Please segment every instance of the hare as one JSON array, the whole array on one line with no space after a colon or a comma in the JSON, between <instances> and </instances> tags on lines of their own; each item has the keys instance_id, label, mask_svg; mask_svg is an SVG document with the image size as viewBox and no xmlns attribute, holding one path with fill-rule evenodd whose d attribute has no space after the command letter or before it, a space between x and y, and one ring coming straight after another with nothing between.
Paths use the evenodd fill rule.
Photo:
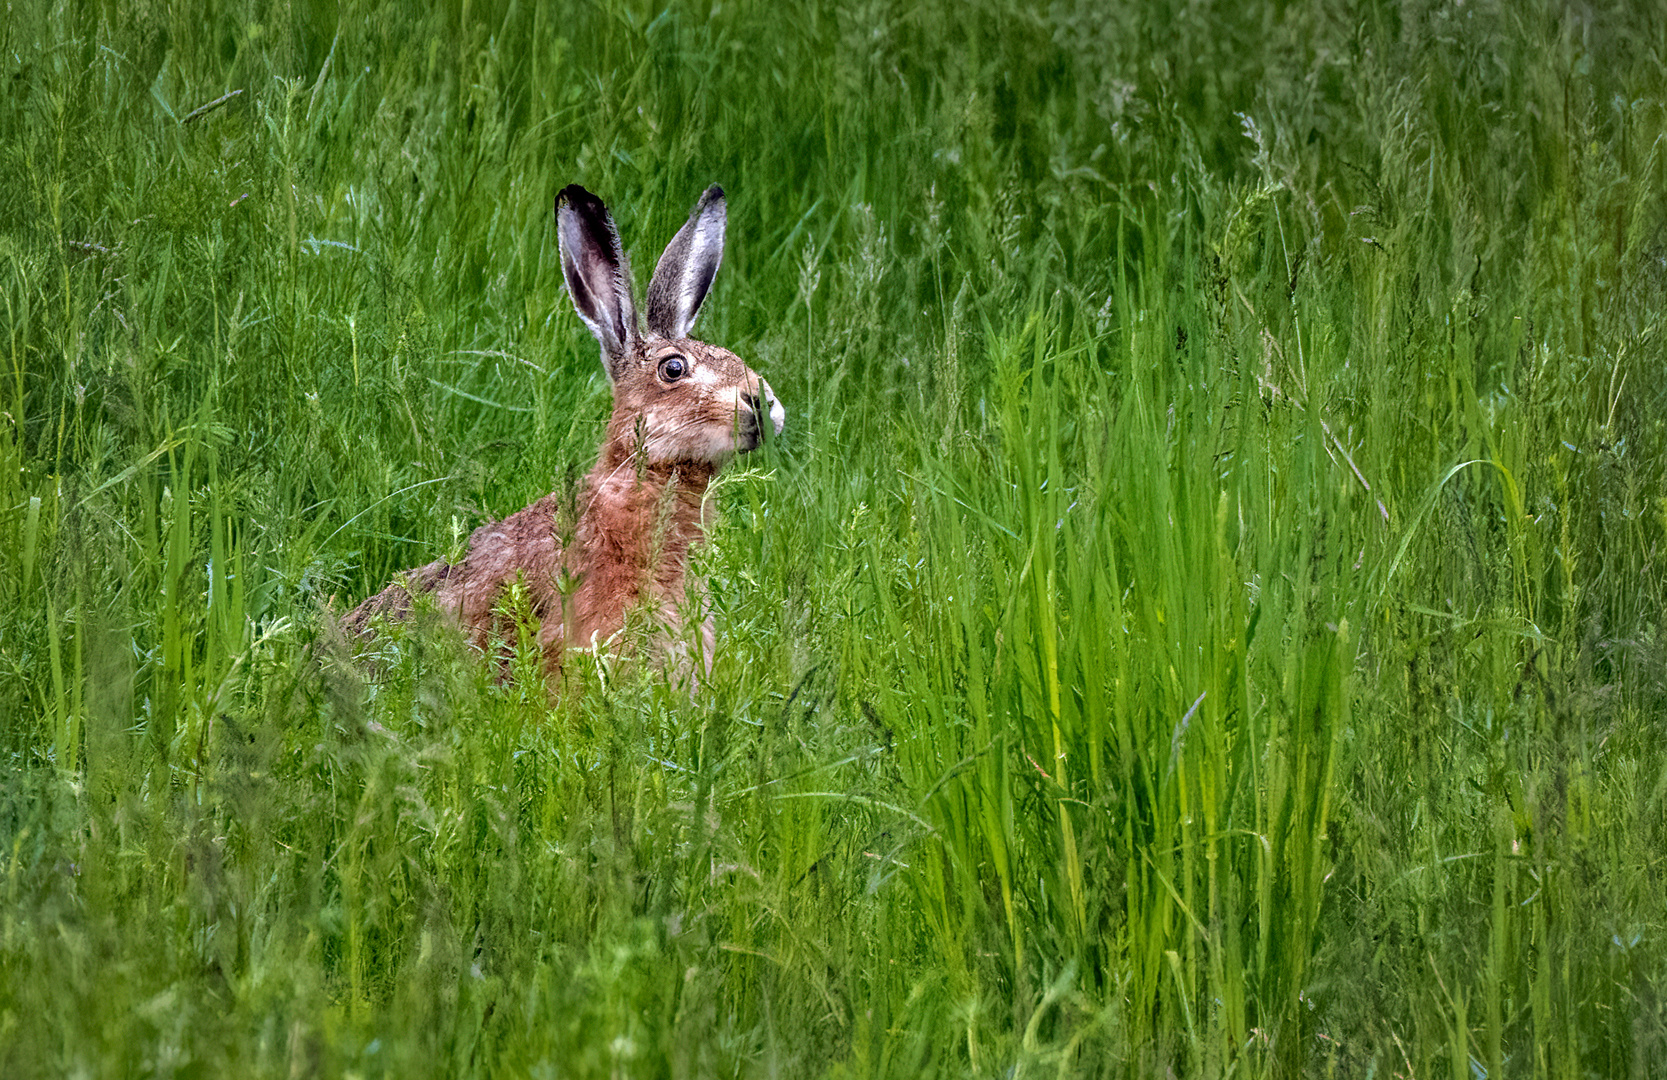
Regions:
<instances>
[{"instance_id":1,"label":"hare","mask_svg":"<svg viewBox=\"0 0 1667 1080\"><path fill-rule=\"evenodd\" d=\"M476 647L489 654L500 647L507 625L495 611L508 586L520 578L539 626L544 672L553 685L565 648L604 648L622 628L631 609L645 605L671 641L680 629L680 605L693 584L686 579L690 550L705 540L705 493L718 470L735 454L750 451L784 428L785 413L766 382L733 353L688 336L720 265L726 224L725 195L716 184L707 189L659 260L647 292L646 333L639 327L627 260L604 202L576 184L557 193L554 208L563 275L578 314L597 339L613 396L612 414L594 466L580 487L571 537L565 545L558 535L558 496L553 493L471 535L465 557L454 565L439 560L415 569L347 613L343 627L363 639L378 618L404 618L418 593L432 593L438 609L456 619ZM710 618L702 621L703 669L709 674L714 641Z\"/></svg>"}]
</instances>

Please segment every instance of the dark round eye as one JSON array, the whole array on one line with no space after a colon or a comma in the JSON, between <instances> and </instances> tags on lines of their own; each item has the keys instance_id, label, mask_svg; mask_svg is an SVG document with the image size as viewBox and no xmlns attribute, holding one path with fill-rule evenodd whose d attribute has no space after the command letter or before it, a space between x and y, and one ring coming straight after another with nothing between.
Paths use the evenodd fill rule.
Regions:
<instances>
[{"instance_id":1,"label":"dark round eye","mask_svg":"<svg viewBox=\"0 0 1667 1080\"><path fill-rule=\"evenodd\" d=\"M661 360L659 367L659 375L662 380L668 382L674 382L685 376L688 370L688 364L685 358L679 355L673 355Z\"/></svg>"}]
</instances>

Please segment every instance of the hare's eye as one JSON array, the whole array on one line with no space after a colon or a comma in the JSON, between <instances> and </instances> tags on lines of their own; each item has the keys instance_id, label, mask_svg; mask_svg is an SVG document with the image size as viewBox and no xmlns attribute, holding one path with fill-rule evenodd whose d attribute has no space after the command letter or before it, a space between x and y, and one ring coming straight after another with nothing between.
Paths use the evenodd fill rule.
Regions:
<instances>
[{"instance_id":1,"label":"hare's eye","mask_svg":"<svg viewBox=\"0 0 1667 1080\"><path fill-rule=\"evenodd\" d=\"M687 361L682 356L674 355L661 360L659 367L659 375L662 380L668 382L674 382L684 377L688 370Z\"/></svg>"}]
</instances>

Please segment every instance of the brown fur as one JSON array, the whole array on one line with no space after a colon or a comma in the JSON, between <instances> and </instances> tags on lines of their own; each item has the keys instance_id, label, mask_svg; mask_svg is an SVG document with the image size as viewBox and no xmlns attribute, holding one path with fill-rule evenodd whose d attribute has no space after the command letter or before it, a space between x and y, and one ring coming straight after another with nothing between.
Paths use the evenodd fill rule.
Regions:
<instances>
[{"instance_id":1,"label":"brown fur","mask_svg":"<svg viewBox=\"0 0 1667 1080\"><path fill-rule=\"evenodd\" d=\"M498 610L507 589L520 579L537 621L546 676L558 676L565 648L605 648L625 625L629 612L644 605L669 639L681 628L681 604L702 585L687 580L688 555L705 537L704 497L714 476L729 457L758 447L771 425L779 433L783 415L768 386L732 352L682 336L664 336L656 330L685 329L706 290L702 286L679 320L667 313L678 273L703 241L711 260L706 285L717 264L708 239L694 240L697 217L716 203L718 245L722 236L722 193L713 187L663 257L650 292L650 330L642 334L629 300L628 274L615 240L612 254L624 279L624 311L587 309L585 283L568 276L581 314L592 327L605 319L626 327L625 341L610 349L611 338L598 330L614 391L613 412L595 464L581 486L570 544L562 544L560 502L554 493L508 517L475 530L461 563L437 561L415 569L353 609L342 624L361 639L373 632L377 620L406 618L416 593L431 593L438 608L457 620L473 645L491 655L511 635ZM598 200L585 226L612 237L612 222ZM714 642L710 620L702 620L703 666L709 667ZM582 246L578 254L605 261L608 252ZM668 360L682 363L684 375L667 379Z\"/></svg>"}]
</instances>

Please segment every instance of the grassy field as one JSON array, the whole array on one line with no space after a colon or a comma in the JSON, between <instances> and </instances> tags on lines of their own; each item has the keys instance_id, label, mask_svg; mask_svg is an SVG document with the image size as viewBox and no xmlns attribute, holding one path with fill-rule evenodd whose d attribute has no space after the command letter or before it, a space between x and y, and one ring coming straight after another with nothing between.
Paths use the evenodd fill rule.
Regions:
<instances>
[{"instance_id":1,"label":"grassy field","mask_svg":"<svg viewBox=\"0 0 1667 1080\"><path fill-rule=\"evenodd\" d=\"M20 0L0 14L0 1066L3 1076L1662 1077L1667 1057L1667 13L1645 4L1411 0L1392 4L921 0L817 6L611 0L559 9L507 0L366 4ZM706 553L722 646L710 682L694 700L642 666L601 661L553 708L535 679L498 684L445 633L397 633L379 683L313 653L330 615L589 467L609 400L594 345L561 288L550 201L570 181L607 198L643 277L706 183L729 192L729 252L700 329L765 374L789 411L786 435L728 472Z\"/></svg>"}]
</instances>

